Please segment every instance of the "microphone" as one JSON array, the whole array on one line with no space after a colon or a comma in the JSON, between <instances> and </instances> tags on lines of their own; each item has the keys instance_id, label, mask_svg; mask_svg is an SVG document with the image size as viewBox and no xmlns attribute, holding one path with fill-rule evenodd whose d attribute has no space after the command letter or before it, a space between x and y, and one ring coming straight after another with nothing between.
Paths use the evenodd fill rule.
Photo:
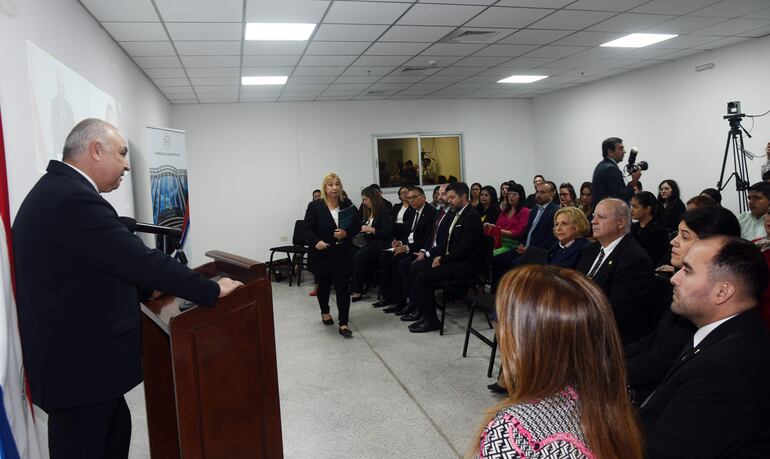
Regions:
<instances>
[{"instance_id":1,"label":"microphone","mask_svg":"<svg viewBox=\"0 0 770 459\"><path fill-rule=\"evenodd\" d=\"M119 218L124 225L133 233L137 232L162 235L172 238L181 239L182 235L182 231L178 229L169 227L144 223L138 222L131 217L121 216Z\"/></svg>"}]
</instances>

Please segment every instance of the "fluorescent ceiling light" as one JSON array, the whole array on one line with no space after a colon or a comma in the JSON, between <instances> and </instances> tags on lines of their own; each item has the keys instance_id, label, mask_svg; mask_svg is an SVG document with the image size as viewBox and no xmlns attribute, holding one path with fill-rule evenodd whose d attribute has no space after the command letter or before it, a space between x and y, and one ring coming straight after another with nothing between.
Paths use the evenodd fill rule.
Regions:
<instances>
[{"instance_id":1,"label":"fluorescent ceiling light","mask_svg":"<svg viewBox=\"0 0 770 459\"><path fill-rule=\"evenodd\" d=\"M288 76L243 76L242 79L242 85L282 85L286 83Z\"/></svg>"},{"instance_id":2,"label":"fluorescent ceiling light","mask_svg":"<svg viewBox=\"0 0 770 459\"><path fill-rule=\"evenodd\" d=\"M300 41L308 40L315 28L317 24L301 23L246 23L245 40L254 40L289 41L289 40Z\"/></svg>"},{"instance_id":3,"label":"fluorescent ceiling light","mask_svg":"<svg viewBox=\"0 0 770 459\"><path fill-rule=\"evenodd\" d=\"M513 75L498 81L498 83L530 83L544 79L549 77L548 76L538 75Z\"/></svg>"},{"instance_id":4,"label":"fluorescent ceiling light","mask_svg":"<svg viewBox=\"0 0 770 459\"><path fill-rule=\"evenodd\" d=\"M679 36L674 34L648 34L634 33L606 43L599 46L606 47L618 47L637 48L646 46L673 38Z\"/></svg>"}]
</instances>

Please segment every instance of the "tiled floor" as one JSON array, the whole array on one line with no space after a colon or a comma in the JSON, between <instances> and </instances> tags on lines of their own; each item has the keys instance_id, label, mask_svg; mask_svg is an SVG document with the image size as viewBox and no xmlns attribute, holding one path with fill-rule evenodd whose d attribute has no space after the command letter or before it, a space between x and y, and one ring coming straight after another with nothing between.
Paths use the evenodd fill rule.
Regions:
<instances>
[{"instance_id":1,"label":"tiled floor","mask_svg":"<svg viewBox=\"0 0 770 459\"><path fill-rule=\"evenodd\" d=\"M474 435L486 411L502 399L489 393L485 386L491 381L485 376L490 348L472 337L467 359L461 355L468 310L462 305L450 306L445 335L440 337L438 333L412 334L399 318L371 307L372 298L352 304L350 326L354 333L353 339L347 341L338 335L336 326L323 326L316 299L306 295L313 285L289 286L285 283L273 283L273 294L284 451L286 458L455 458L463 456L474 442ZM131 407L134 426L130 458L149 458L142 386L127 395ZM332 303L332 313L336 320L335 307Z\"/></svg>"}]
</instances>

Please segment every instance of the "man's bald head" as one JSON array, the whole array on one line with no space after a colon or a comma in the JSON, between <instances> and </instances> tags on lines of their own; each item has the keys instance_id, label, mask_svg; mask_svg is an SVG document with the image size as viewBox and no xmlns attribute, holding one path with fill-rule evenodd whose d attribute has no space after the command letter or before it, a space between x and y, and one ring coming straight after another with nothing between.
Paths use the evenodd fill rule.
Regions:
<instances>
[{"instance_id":1,"label":"man's bald head","mask_svg":"<svg viewBox=\"0 0 770 459\"><path fill-rule=\"evenodd\" d=\"M78 157L85 153L88 149L91 142L98 142L102 144L106 144L112 136L121 136L117 128L111 124L96 118L87 118L78 123L71 131L67 137L63 149L63 160L67 162L77 161Z\"/></svg>"}]
</instances>

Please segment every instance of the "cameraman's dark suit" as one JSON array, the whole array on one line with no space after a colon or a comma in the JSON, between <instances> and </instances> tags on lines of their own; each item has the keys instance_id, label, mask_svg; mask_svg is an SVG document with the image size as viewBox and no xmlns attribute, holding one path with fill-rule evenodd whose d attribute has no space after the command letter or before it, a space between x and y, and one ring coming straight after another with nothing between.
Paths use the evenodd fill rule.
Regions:
<instances>
[{"instance_id":1,"label":"cameraman's dark suit","mask_svg":"<svg viewBox=\"0 0 770 459\"><path fill-rule=\"evenodd\" d=\"M613 310L623 344L629 344L637 341L652 331L650 316L656 312L648 297L654 274L652 263L647 254L630 234L625 234L620 242L606 258L592 279L605 293ZM585 274L589 273L602 247L599 242L594 242L585 248L578 263L577 270Z\"/></svg>"},{"instance_id":2,"label":"cameraman's dark suit","mask_svg":"<svg viewBox=\"0 0 770 459\"><path fill-rule=\"evenodd\" d=\"M609 198L617 198L622 200L628 202L634 193L632 185L624 183L622 172L616 162L609 158L605 157L596 167L593 174L592 183L593 203L598 204L602 199Z\"/></svg>"}]
</instances>

